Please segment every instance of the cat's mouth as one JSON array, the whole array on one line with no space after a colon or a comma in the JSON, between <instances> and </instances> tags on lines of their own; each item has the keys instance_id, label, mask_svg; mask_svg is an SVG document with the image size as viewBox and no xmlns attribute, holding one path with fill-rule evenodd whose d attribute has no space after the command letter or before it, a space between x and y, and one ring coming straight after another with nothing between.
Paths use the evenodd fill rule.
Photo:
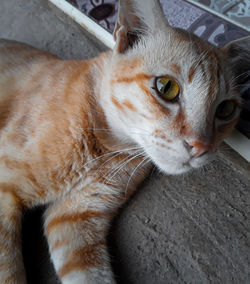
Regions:
<instances>
[{"instance_id":1,"label":"cat's mouth","mask_svg":"<svg viewBox=\"0 0 250 284\"><path fill-rule=\"evenodd\" d=\"M212 155L208 154L209 155L204 155L204 157L196 158L191 158L188 160L183 162L179 162L173 163L174 164L170 167L170 171L169 168L168 166L166 172L170 174L180 174L188 172L192 170L193 169L197 169L202 167L209 163L209 162L213 160Z\"/></svg>"},{"instance_id":2,"label":"cat's mouth","mask_svg":"<svg viewBox=\"0 0 250 284\"><path fill-rule=\"evenodd\" d=\"M195 157L190 159L188 162L192 168L199 168L207 164L213 160L214 160L215 156L215 153L212 151L210 151L206 153L199 157Z\"/></svg>"},{"instance_id":3,"label":"cat's mouth","mask_svg":"<svg viewBox=\"0 0 250 284\"><path fill-rule=\"evenodd\" d=\"M197 169L207 164L214 159L214 153L212 152L207 152L207 153L203 155L200 157L188 157L178 156L180 157L173 156L169 156L166 158L161 157L163 156L157 155L151 155L151 158L155 164L159 167L160 170L167 174L172 174L174 175L186 173L193 169Z\"/></svg>"}]
</instances>

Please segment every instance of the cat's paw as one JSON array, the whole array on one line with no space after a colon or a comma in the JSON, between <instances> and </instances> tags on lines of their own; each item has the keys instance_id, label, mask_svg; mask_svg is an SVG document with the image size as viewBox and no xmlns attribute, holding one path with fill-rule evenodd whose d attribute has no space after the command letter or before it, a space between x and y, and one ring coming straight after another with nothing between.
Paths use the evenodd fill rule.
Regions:
<instances>
[{"instance_id":1,"label":"cat's paw","mask_svg":"<svg viewBox=\"0 0 250 284\"><path fill-rule=\"evenodd\" d=\"M84 271L74 271L62 278L62 284L116 284L116 282L114 279L112 271L106 268L99 268L95 267L97 268L91 268Z\"/></svg>"}]
</instances>

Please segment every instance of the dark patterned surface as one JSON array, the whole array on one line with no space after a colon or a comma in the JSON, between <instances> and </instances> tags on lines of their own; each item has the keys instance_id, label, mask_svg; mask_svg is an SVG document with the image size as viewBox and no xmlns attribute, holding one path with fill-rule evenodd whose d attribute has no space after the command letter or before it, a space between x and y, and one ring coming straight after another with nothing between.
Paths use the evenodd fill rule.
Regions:
<instances>
[{"instance_id":1,"label":"dark patterned surface","mask_svg":"<svg viewBox=\"0 0 250 284\"><path fill-rule=\"evenodd\" d=\"M215 45L221 46L230 42L234 40L248 35L249 33L242 29L218 17L208 13L205 13L205 14L194 22L188 29L189 30L193 33L202 38L209 41L210 42Z\"/></svg>"},{"instance_id":2,"label":"dark patterned surface","mask_svg":"<svg viewBox=\"0 0 250 284\"><path fill-rule=\"evenodd\" d=\"M241 25L247 29L250 30L250 1L248 0L193 0L193 1L203 5L207 8L211 10L212 12L215 11L218 13L222 14L229 19L229 20Z\"/></svg>"},{"instance_id":3,"label":"dark patterned surface","mask_svg":"<svg viewBox=\"0 0 250 284\"><path fill-rule=\"evenodd\" d=\"M170 24L190 31L200 37L210 42L215 45L220 46L228 43L233 40L249 35L247 31L240 28L225 20L207 12L182 0L160 0L165 14ZM66 0L89 16L103 27L112 33L115 25L117 10L117 0ZM250 74L242 87L243 107L243 111L237 128L249 138L250 138ZM207 1L209 5L214 1Z\"/></svg>"}]
</instances>

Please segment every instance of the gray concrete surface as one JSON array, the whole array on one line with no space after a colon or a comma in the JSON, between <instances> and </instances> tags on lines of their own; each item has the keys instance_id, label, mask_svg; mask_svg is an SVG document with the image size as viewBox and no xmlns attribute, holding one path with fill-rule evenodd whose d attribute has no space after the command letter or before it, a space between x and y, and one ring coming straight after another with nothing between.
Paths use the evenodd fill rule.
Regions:
<instances>
[{"instance_id":1,"label":"gray concrete surface","mask_svg":"<svg viewBox=\"0 0 250 284\"><path fill-rule=\"evenodd\" d=\"M114 222L110 237L110 248L115 272L119 283L134 284L200 283L250 283L250 166L234 152L224 145L216 161L203 169L184 176L164 176L155 170L141 187L138 192L121 211L120 215ZM55 10L50 8L46 0L0 0L0 36L25 42L52 52L64 58L90 58L106 48L92 39L68 18L59 14L59 18L55 16ZM41 219L43 208L39 208L34 210L27 212L24 218L24 253L29 283L53 284L57 283L47 252L46 242L42 235L42 224Z\"/></svg>"}]
</instances>

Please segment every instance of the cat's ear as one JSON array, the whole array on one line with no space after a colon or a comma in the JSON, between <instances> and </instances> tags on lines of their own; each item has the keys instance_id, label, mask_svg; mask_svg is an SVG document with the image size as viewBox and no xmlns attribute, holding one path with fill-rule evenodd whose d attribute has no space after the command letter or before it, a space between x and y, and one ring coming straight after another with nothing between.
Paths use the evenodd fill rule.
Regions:
<instances>
[{"instance_id":1,"label":"cat's ear","mask_svg":"<svg viewBox=\"0 0 250 284\"><path fill-rule=\"evenodd\" d=\"M157 32L157 30L167 28L168 24L161 7L159 0L120 0L118 10L118 17L114 31L113 36L116 43L115 48L115 52L122 53L126 51L130 47L131 47L138 38L139 35L153 33Z\"/></svg>"},{"instance_id":2,"label":"cat's ear","mask_svg":"<svg viewBox=\"0 0 250 284\"><path fill-rule=\"evenodd\" d=\"M223 52L225 52L229 63L231 66L231 68L236 79L236 84L240 84L244 83L244 81L248 80L250 76L250 36L233 41L222 48Z\"/></svg>"}]
</instances>

